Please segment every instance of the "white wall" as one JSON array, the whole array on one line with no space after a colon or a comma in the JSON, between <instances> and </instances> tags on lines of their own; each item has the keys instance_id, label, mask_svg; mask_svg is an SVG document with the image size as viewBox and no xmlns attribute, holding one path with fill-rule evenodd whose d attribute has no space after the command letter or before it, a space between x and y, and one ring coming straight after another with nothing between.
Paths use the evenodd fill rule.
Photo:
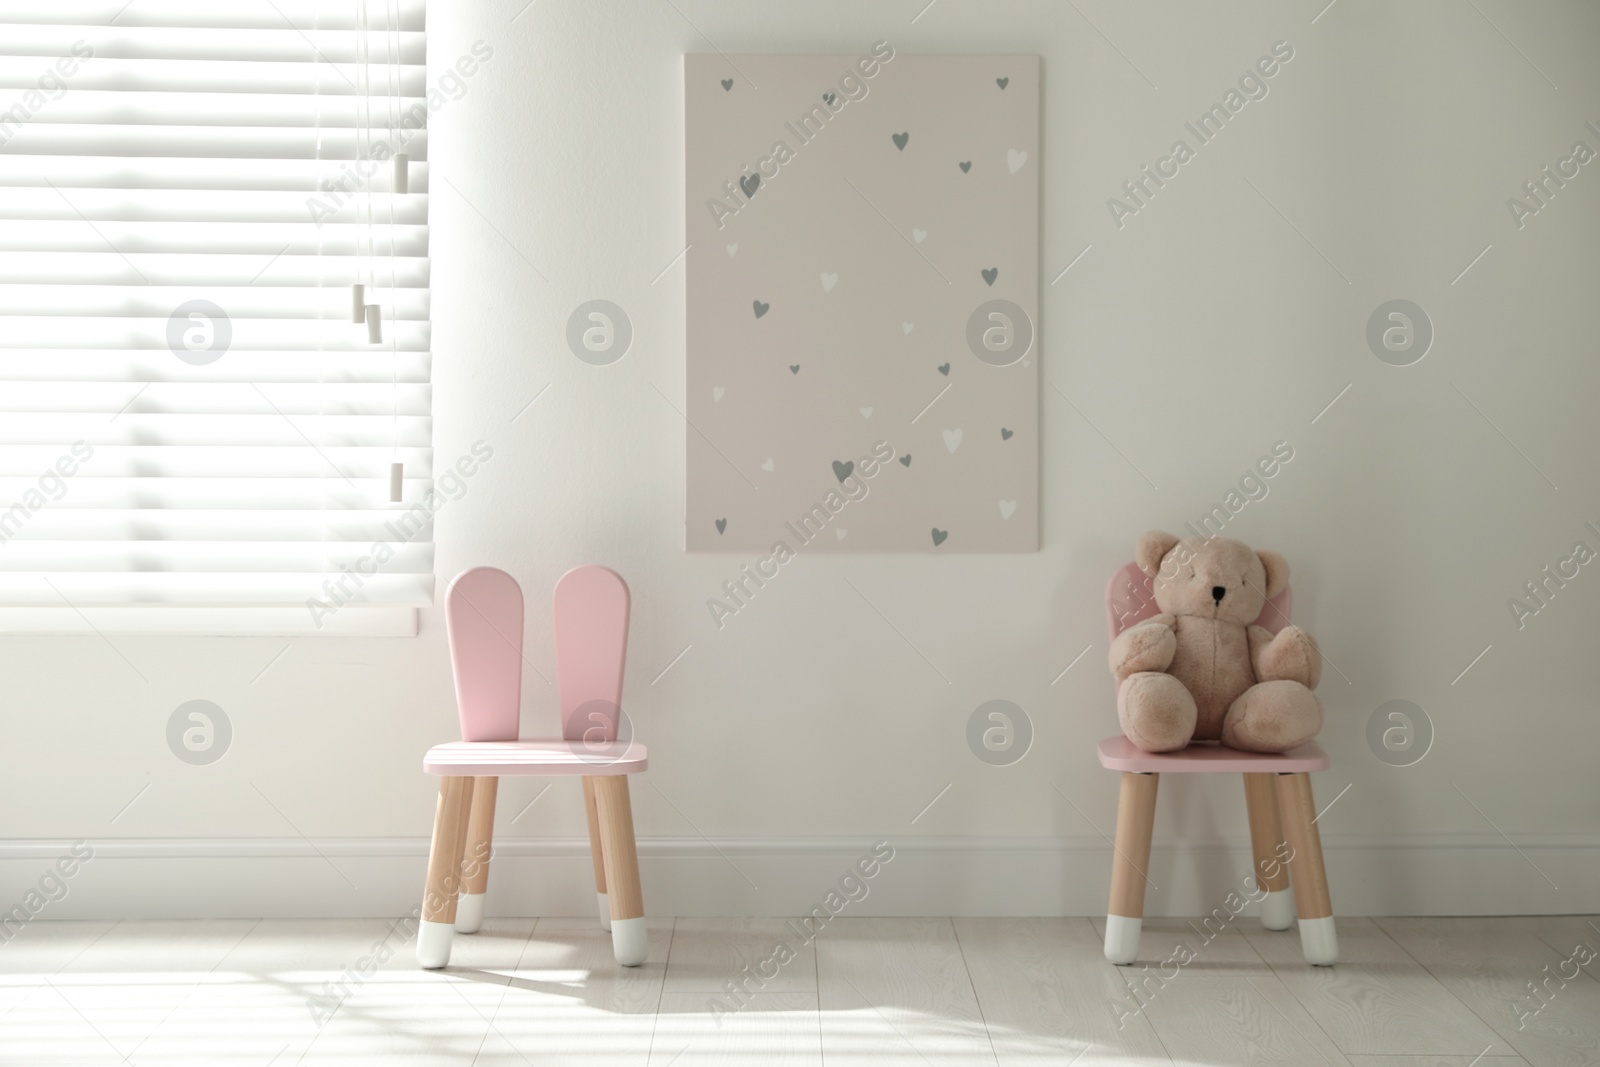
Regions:
<instances>
[{"instance_id":1,"label":"white wall","mask_svg":"<svg viewBox=\"0 0 1600 1067\"><path fill-rule=\"evenodd\" d=\"M625 703L653 757L633 794L652 911L785 913L808 906L869 841L885 837L900 849L861 911L1101 912L1117 783L1095 763L1094 742L1116 730L1099 595L1141 530L1195 519L1280 439L1296 456L1228 531L1291 559L1300 621L1326 649L1324 740L1334 767L1316 778L1335 900L1343 912L1569 912L1600 909L1596 701L1600 685L1600 566L1589 566L1519 632L1505 601L1600 521L1593 288L1600 262L1600 164L1590 165L1519 231L1505 200L1600 123L1599 10L1563 3L1334 3L1172 4L935 2L861 4L540 0L509 25L522 0L463 0L430 10L430 63L438 72L482 38L496 55L431 122L436 454L441 464L486 439L496 456L439 522L438 575L483 562L511 569L530 594L528 661L553 679L548 590L568 566L603 561L627 576L635 605ZM884 38L902 53L1039 52L1044 56L1042 361L1043 550L1034 556L801 558L719 633L704 605L745 558L683 554L683 282L682 189L680 56L688 50L857 52ZM103 842L54 914L359 914L400 912L418 892L435 783L420 772L421 752L456 729L441 617L425 611L418 639L7 638L0 648L6 734L0 789L0 905L16 899L67 839ZM1151 912L1209 909L1245 873L1243 804L1236 780L1163 781ZM521 779L502 789L494 911L587 910L581 797L563 781L513 823L543 784ZM1105 204L1280 39L1296 53L1256 101L1121 230ZM569 311L596 296L624 306L637 332L631 353L610 368L579 363L562 339ZM1397 296L1419 302L1437 329L1428 357L1404 369L1380 363L1363 341L1368 314ZM173 707L198 697L225 707L237 733L222 762L193 768L171 757L162 732ZM1006 769L979 763L963 739L968 714L994 697L1020 703L1037 731L1032 752ZM1378 761L1363 736L1371 711L1392 698L1419 703L1438 731L1427 758L1403 769ZM524 730L554 730L555 690L529 674Z\"/></svg>"}]
</instances>

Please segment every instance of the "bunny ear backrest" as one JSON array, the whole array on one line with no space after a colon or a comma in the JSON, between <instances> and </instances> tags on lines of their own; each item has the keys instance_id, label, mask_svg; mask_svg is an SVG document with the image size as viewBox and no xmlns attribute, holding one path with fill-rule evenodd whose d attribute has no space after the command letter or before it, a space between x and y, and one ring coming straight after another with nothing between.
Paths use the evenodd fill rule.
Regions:
<instances>
[{"instance_id":1,"label":"bunny ear backrest","mask_svg":"<svg viewBox=\"0 0 1600 1067\"><path fill-rule=\"evenodd\" d=\"M1289 624L1292 604L1292 589L1286 581L1281 591L1267 599L1255 623L1274 634Z\"/></svg>"},{"instance_id":2,"label":"bunny ear backrest","mask_svg":"<svg viewBox=\"0 0 1600 1067\"><path fill-rule=\"evenodd\" d=\"M630 597L627 585L617 573L600 565L587 565L568 572L557 583L553 597L559 695L564 739L589 743L616 741L630 610Z\"/></svg>"},{"instance_id":3,"label":"bunny ear backrest","mask_svg":"<svg viewBox=\"0 0 1600 1067\"><path fill-rule=\"evenodd\" d=\"M1113 640L1125 629L1159 613L1152 589L1152 578L1145 573L1139 562L1130 562L1114 573L1108 583L1105 596L1109 635Z\"/></svg>"},{"instance_id":4,"label":"bunny ear backrest","mask_svg":"<svg viewBox=\"0 0 1600 1067\"><path fill-rule=\"evenodd\" d=\"M450 584L445 600L447 626L463 741L514 741L519 737L524 604L519 584L507 573L496 568L480 567L465 571Z\"/></svg>"}]
</instances>

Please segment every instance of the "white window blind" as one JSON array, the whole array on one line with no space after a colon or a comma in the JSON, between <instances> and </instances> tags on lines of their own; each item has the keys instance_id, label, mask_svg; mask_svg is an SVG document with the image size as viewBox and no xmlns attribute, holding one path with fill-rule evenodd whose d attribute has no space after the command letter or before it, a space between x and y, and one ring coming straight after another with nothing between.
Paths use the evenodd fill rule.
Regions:
<instances>
[{"instance_id":1,"label":"white window blind","mask_svg":"<svg viewBox=\"0 0 1600 1067\"><path fill-rule=\"evenodd\" d=\"M0 631L415 632L415 609L432 598L430 402L427 111L423 0L0 0ZM353 283L381 310L381 343L353 320ZM403 500L391 501L391 464L403 464ZM409 156L402 192L390 155Z\"/></svg>"}]
</instances>

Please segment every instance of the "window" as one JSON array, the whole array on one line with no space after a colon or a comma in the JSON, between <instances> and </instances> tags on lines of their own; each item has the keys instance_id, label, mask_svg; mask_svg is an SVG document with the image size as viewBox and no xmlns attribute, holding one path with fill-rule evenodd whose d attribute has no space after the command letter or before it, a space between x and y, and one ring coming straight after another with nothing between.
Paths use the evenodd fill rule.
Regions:
<instances>
[{"instance_id":1,"label":"window","mask_svg":"<svg viewBox=\"0 0 1600 1067\"><path fill-rule=\"evenodd\" d=\"M416 608L432 600L432 528L419 502L431 487L427 122L423 0L115 0L0 0L0 630L11 632L415 633ZM391 499L395 463L403 493Z\"/></svg>"}]
</instances>

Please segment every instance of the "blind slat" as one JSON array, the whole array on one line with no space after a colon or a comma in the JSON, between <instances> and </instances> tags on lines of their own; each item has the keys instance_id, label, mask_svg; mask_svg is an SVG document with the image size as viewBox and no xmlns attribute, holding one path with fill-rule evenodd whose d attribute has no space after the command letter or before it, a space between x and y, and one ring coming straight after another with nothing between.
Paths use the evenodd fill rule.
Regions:
<instances>
[{"instance_id":1,"label":"blind slat","mask_svg":"<svg viewBox=\"0 0 1600 1067\"><path fill-rule=\"evenodd\" d=\"M287 27L331 29L353 31L357 28L354 5L347 2L331 3L326 0L274 0L270 3L220 3L215 0L139 0L131 5L125 0L51 0L46 4L36 0L0 0L0 24L109 26L140 27L275 30ZM391 8L398 8L398 29L419 32L424 29L425 0L391 0Z\"/></svg>"},{"instance_id":2,"label":"blind slat","mask_svg":"<svg viewBox=\"0 0 1600 1067\"><path fill-rule=\"evenodd\" d=\"M356 225L365 225L366 202L361 197L348 197L338 204L321 191L207 190L186 189L178 190L63 189L46 187L8 189L0 203L0 221L64 220L83 225L83 221L187 222L314 223L321 219L324 233L331 226L340 226L341 240L352 240L347 231ZM426 225L426 205L424 197L404 195L395 197L392 207L394 224L413 227ZM374 205L383 212L382 224L389 225L391 205L386 195ZM387 194L389 174L384 172L377 192ZM313 201L319 206L315 217L309 207Z\"/></svg>"},{"instance_id":3,"label":"blind slat","mask_svg":"<svg viewBox=\"0 0 1600 1067\"><path fill-rule=\"evenodd\" d=\"M80 252L0 252L0 283L113 284L139 283L149 285L315 286L337 289L368 278L369 272L351 256L341 256L266 252L239 254L136 253L136 259L123 253L99 250ZM383 277L404 288L427 286L430 266L423 257L383 257Z\"/></svg>"},{"instance_id":4,"label":"blind slat","mask_svg":"<svg viewBox=\"0 0 1600 1067\"><path fill-rule=\"evenodd\" d=\"M58 498L39 486L42 474L0 477L0 500L7 501L0 514L19 504L28 509L28 494L39 489L43 506L32 510L64 514L81 509L147 508L269 510L297 509L320 510L396 510L421 500L427 486L421 479L407 479L405 505L390 504L387 479L364 477L345 480L327 466L305 478L286 475L247 477L242 475L226 478L96 477L88 473L93 468L84 463L76 475L66 478L67 488ZM60 454L70 454L70 443ZM5 562L0 549L0 565Z\"/></svg>"},{"instance_id":5,"label":"blind slat","mask_svg":"<svg viewBox=\"0 0 1600 1067\"><path fill-rule=\"evenodd\" d=\"M107 509L78 508L41 510L15 529L11 537L12 544L29 540L58 541L94 540L152 542L173 541L350 541L368 545L388 532L386 526L399 529L404 516L391 506L371 509L345 508L331 510L257 508L248 510L133 508ZM406 524L402 532L416 532L415 521Z\"/></svg>"},{"instance_id":6,"label":"blind slat","mask_svg":"<svg viewBox=\"0 0 1600 1067\"><path fill-rule=\"evenodd\" d=\"M144 385L135 392L120 382L32 381L0 383L0 413L100 412L108 415L156 413L171 414L252 414L264 410L264 392L276 411L294 415L360 416L429 415L432 388L424 383L343 383L335 396L321 383L270 384L264 391L247 382L161 382Z\"/></svg>"},{"instance_id":7,"label":"blind slat","mask_svg":"<svg viewBox=\"0 0 1600 1067\"><path fill-rule=\"evenodd\" d=\"M68 191L85 188L204 190L290 191L307 195L327 188L354 170L354 161L348 159L206 158L178 158L153 156L117 157L98 155L32 156L9 144L0 149L0 187L54 187ZM407 144L409 188L412 194L428 192L429 163L411 154ZM387 191L387 177L378 166L369 185L375 191ZM347 188L359 188L347 178Z\"/></svg>"},{"instance_id":8,"label":"blind slat","mask_svg":"<svg viewBox=\"0 0 1600 1067\"><path fill-rule=\"evenodd\" d=\"M331 571L277 572L194 571L188 572L58 570L28 572L0 571L0 604L58 606L65 600L74 604L157 604L190 605L303 604L309 598L327 598L323 584L343 573L335 568ZM353 593L367 603L400 605L426 602L431 595L432 577L425 573L390 573L386 568L371 576Z\"/></svg>"},{"instance_id":9,"label":"blind slat","mask_svg":"<svg viewBox=\"0 0 1600 1067\"><path fill-rule=\"evenodd\" d=\"M73 45L82 41L96 59L150 59L154 60L221 59L282 65L320 57L323 62L357 64L358 33L323 30L310 25L300 29L281 19L276 25L234 29L124 25L120 18L116 26L44 23L8 26L7 57L54 58L70 51ZM415 66L423 63L425 52L424 34L414 29L390 34L377 27L367 34L367 47L378 62Z\"/></svg>"},{"instance_id":10,"label":"blind slat","mask_svg":"<svg viewBox=\"0 0 1600 1067\"><path fill-rule=\"evenodd\" d=\"M0 382L54 381L132 383L196 382L314 383L320 385L332 383L424 383L430 380L431 354L426 352L381 352L371 347L347 351L230 351L226 360L208 365L209 374L200 380L189 365L175 362L168 351L57 349L0 349Z\"/></svg>"}]
</instances>

